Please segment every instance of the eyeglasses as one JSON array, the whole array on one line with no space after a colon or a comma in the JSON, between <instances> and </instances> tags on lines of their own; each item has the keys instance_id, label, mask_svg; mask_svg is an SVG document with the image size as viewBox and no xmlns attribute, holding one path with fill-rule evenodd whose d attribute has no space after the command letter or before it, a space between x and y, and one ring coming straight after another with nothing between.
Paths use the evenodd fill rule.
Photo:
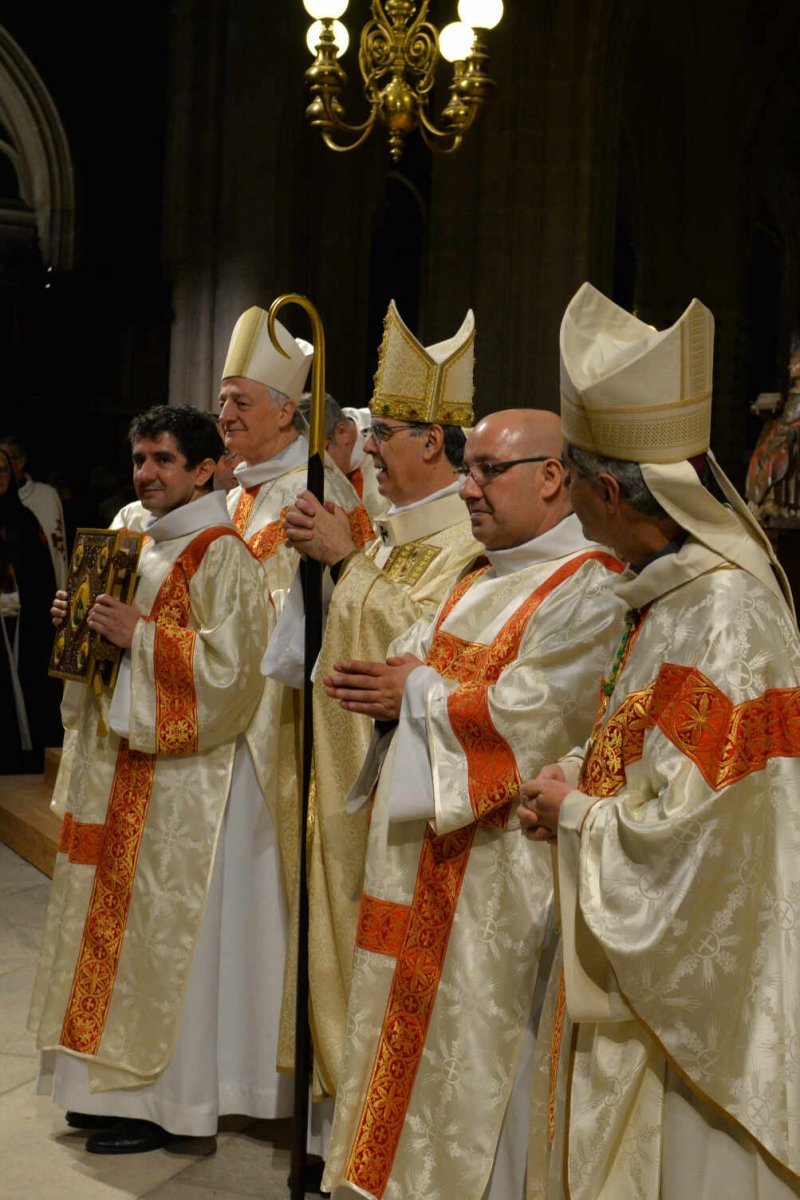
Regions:
<instances>
[{"instance_id":1,"label":"eyeglasses","mask_svg":"<svg viewBox=\"0 0 800 1200\"><path fill-rule=\"evenodd\" d=\"M465 478L470 477L481 487L485 487L513 466L523 463L527 463L551 461L560 461L554 456L535 456L497 462L478 462L469 467L463 465L458 472Z\"/></svg>"},{"instance_id":2,"label":"eyeglasses","mask_svg":"<svg viewBox=\"0 0 800 1200\"><path fill-rule=\"evenodd\" d=\"M394 426L389 426L384 423L377 422L365 427L364 429L365 441L372 437L379 444L388 440L395 434L402 431L424 428L424 425L418 422L401 422Z\"/></svg>"}]
</instances>

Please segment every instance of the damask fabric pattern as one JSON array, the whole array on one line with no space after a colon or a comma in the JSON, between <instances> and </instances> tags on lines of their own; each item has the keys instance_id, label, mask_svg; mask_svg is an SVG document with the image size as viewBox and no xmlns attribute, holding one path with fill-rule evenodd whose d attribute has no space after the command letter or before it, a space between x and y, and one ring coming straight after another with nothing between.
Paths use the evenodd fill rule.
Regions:
<instances>
[{"instance_id":1,"label":"damask fabric pattern","mask_svg":"<svg viewBox=\"0 0 800 1200\"><path fill-rule=\"evenodd\" d=\"M433 821L392 819L403 770L395 764L396 738L384 764L372 812L359 943L356 951L344 1057L325 1182L340 1197L356 1195L401 1200L479 1200L485 1193L529 1018L540 949L552 892L549 849L522 838L511 812L518 781L568 749L575 734L586 736L603 667L616 641L623 611L608 585L611 574L602 553L588 559L584 550L559 561L536 561L509 574L477 573L436 627L421 622L390 647L393 653L411 652L433 664L448 641L447 676L431 675L424 718L433 788ZM467 734L452 727L453 697L482 683L486 702L480 724ZM502 778L491 803L478 775L469 771L489 742L497 748L502 738ZM574 561L574 573L548 587L559 567ZM482 653L483 682L475 675L476 650ZM455 638L462 645L462 657L450 653ZM407 919L398 950L400 915ZM539 604L525 604L538 591Z\"/></svg>"},{"instance_id":2,"label":"damask fabric pattern","mask_svg":"<svg viewBox=\"0 0 800 1200\"><path fill-rule=\"evenodd\" d=\"M747 1200L800 1195L800 1063L796 1051L800 1035L800 925L800 727L800 642L786 607L747 573L688 543L684 557L697 556L698 570L676 587L683 565L678 554L674 570L645 568L636 582L636 600L649 605L584 771L582 789L565 800L558 834L567 1013L557 1084L555 1140L550 1154L540 1120L532 1132L529 1200L556 1200L567 1186L573 1200L668 1200L725 1195ZM540 1053L549 1051L549 1033L543 1020Z\"/></svg>"},{"instance_id":3,"label":"damask fabric pattern","mask_svg":"<svg viewBox=\"0 0 800 1200\"><path fill-rule=\"evenodd\" d=\"M306 465L293 465L278 475L269 473L270 463L264 463L264 481L234 488L227 496L228 510L237 531L254 552L261 563L269 601L270 632L281 612L299 564L299 555L286 541L280 516L306 486ZM248 743L264 795L275 798L275 771L279 761L274 733L282 724L283 686L268 679L259 709L248 733ZM297 827L296 786L292 787L290 774L284 782L295 795L284 809L271 808L277 827L281 830L285 816L288 841L281 843L285 866L291 863L288 874L293 879L297 852ZM325 496L349 513L361 509L355 492L339 469L325 466ZM367 538L367 526L359 515L358 525L362 542ZM250 474L258 474L258 467L247 469ZM289 448L300 447L301 438Z\"/></svg>"},{"instance_id":4,"label":"damask fabric pattern","mask_svg":"<svg viewBox=\"0 0 800 1200\"><path fill-rule=\"evenodd\" d=\"M429 506L432 530L416 540L389 549L376 543L363 555L354 556L343 568L330 605L314 690L315 754L313 828L309 852L311 1010L317 1090L335 1096L343 1042L369 822L368 809L349 815L344 812L345 800L368 750L373 724L368 718L346 712L327 698L321 681L341 658L383 660L391 640L421 618L431 619L455 579L481 551L467 518L441 526L435 515L441 504L433 500Z\"/></svg>"},{"instance_id":5,"label":"damask fabric pattern","mask_svg":"<svg viewBox=\"0 0 800 1200\"><path fill-rule=\"evenodd\" d=\"M281 1029L278 1058L281 1068L294 1069L293 1041L296 969L298 876L301 798L300 793L302 765L302 723L299 692L267 677L259 706L247 732L247 741L262 792L266 799L279 839L283 886L288 910L287 952L284 970L285 989L282 1013L274 1016ZM233 524L259 560L269 602L269 637L282 611L300 560L296 551L286 541L281 515L306 486L307 464L307 443L298 437L278 460L246 468L241 477L246 486L234 488L226 497ZM360 546L369 543L372 526L351 485L337 467L325 465L325 497L347 511L355 539Z\"/></svg>"},{"instance_id":6,"label":"damask fabric pattern","mask_svg":"<svg viewBox=\"0 0 800 1200\"><path fill-rule=\"evenodd\" d=\"M93 1089L131 1088L156 1078L170 1060L230 783L236 739L252 717L263 687L257 664L266 631L266 610L258 565L229 525L148 541L142 553L135 600L147 618L136 626L131 653L129 740L107 730L108 705L84 688L74 714L73 762L65 777L67 809L29 1023L41 1049L63 1048L86 1058ZM177 630L191 635L191 689L187 689L185 641L181 639L179 689L171 663L160 676L156 650L164 635L171 644ZM159 693L167 691L171 703L159 710ZM212 505L210 496L185 507Z\"/></svg>"}]
</instances>

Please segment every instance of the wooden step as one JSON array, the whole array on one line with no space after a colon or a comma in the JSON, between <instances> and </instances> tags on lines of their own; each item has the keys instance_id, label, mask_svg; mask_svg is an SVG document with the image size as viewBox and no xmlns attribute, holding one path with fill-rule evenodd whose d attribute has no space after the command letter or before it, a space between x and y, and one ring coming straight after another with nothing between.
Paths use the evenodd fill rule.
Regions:
<instances>
[{"instance_id":1,"label":"wooden step","mask_svg":"<svg viewBox=\"0 0 800 1200\"><path fill-rule=\"evenodd\" d=\"M40 775L13 775L0 777L0 840L52 879L61 822L50 810L52 787L45 783Z\"/></svg>"},{"instance_id":2,"label":"wooden step","mask_svg":"<svg viewBox=\"0 0 800 1200\"><path fill-rule=\"evenodd\" d=\"M60 747L49 747L45 750L43 782L50 787L51 791L55 788L56 779L61 760L62 751Z\"/></svg>"}]
</instances>

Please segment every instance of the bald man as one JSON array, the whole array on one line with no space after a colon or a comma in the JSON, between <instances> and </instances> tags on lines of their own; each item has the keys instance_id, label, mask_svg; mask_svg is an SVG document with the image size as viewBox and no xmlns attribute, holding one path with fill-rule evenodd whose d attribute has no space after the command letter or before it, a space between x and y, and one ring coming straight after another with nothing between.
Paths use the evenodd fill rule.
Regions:
<instances>
[{"instance_id":1,"label":"bald man","mask_svg":"<svg viewBox=\"0 0 800 1200\"><path fill-rule=\"evenodd\" d=\"M585 539L571 509L565 482L558 417L535 410L510 410L483 418L466 441L461 495L469 510L473 533L486 551L450 593L433 622L421 620L390 646L386 662L339 662L324 683L331 701L376 720L373 761L383 759L371 819L344 1054L324 1187L339 1197L442 1200L523 1200L529 1106L532 997L553 895L549 849L519 836L514 799L530 765L553 761L589 734L599 679L618 638L623 612L608 583L624 568L609 552ZM372 794L376 779L369 758L350 801Z\"/></svg>"}]
</instances>

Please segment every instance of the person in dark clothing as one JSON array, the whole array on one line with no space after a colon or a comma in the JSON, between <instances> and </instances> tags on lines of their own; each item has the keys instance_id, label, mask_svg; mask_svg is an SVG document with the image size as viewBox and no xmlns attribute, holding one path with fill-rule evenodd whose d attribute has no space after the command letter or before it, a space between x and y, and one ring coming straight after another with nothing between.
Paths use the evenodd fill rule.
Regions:
<instances>
[{"instance_id":1,"label":"person in dark clothing","mask_svg":"<svg viewBox=\"0 0 800 1200\"><path fill-rule=\"evenodd\" d=\"M53 632L49 611L56 584L53 567L45 537L34 515L20 500L10 457L0 449L0 731L0 774L41 771L45 744L60 744L58 712L58 685L46 675Z\"/></svg>"}]
</instances>

